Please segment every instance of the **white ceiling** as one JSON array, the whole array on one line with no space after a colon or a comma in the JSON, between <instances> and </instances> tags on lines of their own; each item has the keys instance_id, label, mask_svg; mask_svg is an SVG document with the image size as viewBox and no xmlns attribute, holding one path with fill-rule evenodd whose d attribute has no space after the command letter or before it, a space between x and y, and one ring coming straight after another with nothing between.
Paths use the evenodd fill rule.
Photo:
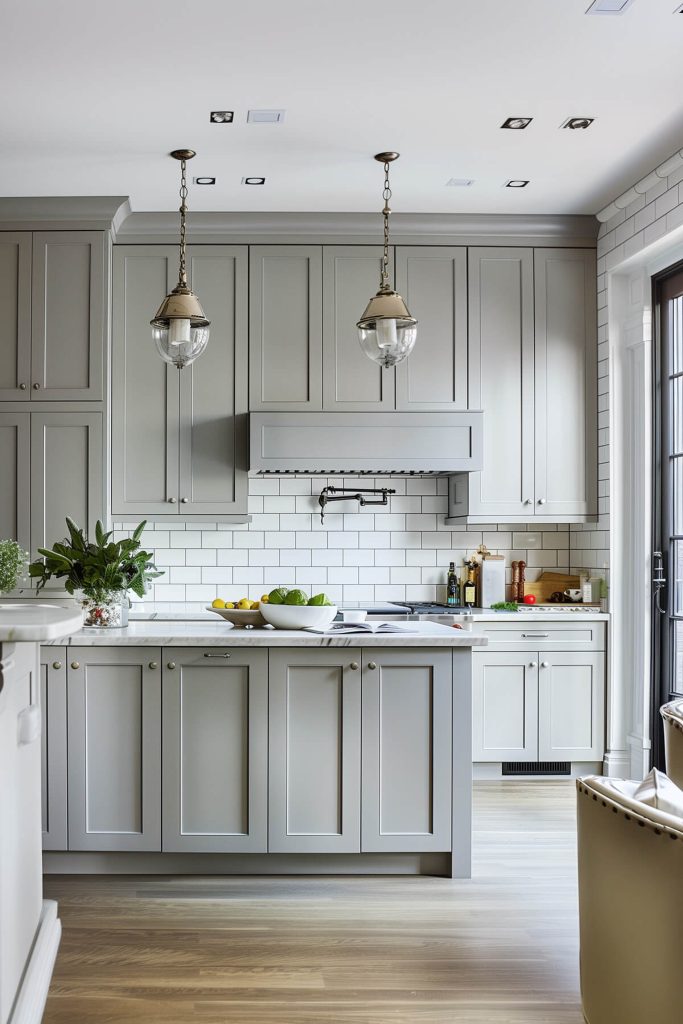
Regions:
<instances>
[{"instance_id":1,"label":"white ceiling","mask_svg":"<svg viewBox=\"0 0 683 1024\"><path fill-rule=\"evenodd\" d=\"M2 7L0 195L130 195L133 210L177 209L178 165L165 156L171 148L190 146L199 154L189 167L193 175L216 175L216 187L191 187L190 210L371 212L380 206L381 170L370 157L389 147L403 154L393 173L395 212L594 213L683 144L682 76L683 15L675 15L676 0L635 0L623 16L585 16L590 0L325 0L210 0L181 4L176 0L64 0L17 0ZM246 124L248 108L286 108L286 122L278 126ZM594 116L597 122L587 131L558 130L570 115ZM535 117L526 131L501 131L498 126L510 114ZM233 125L210 125L211 109L234 109ZM444 186L451 176L476 179L469 189ZM526 190L501 187L508 178L532 179ZM244 175L266 175L264 187L241 185Z\"/></svg>"}]
</instances>

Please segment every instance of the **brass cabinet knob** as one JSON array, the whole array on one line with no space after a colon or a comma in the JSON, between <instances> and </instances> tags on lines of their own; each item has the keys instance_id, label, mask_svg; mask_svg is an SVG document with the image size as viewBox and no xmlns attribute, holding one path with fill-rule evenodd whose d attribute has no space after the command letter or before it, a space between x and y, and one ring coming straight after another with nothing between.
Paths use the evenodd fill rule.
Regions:
<instances>
[{"instance_id":1,"label":"brass cabinet knob","mask_svg":"<svg viewBox=\"0 0 683 1024\"><path fill-rule=\"evenodd\" d=\"M52 668L56 670L57 670L61 669L62 665L61 661L56 661L52 663Z\"/></svg>"},{"instance_id":2,"label":"brass cabinet knob","mask_svg":"<svg viewBox=\"0 0 683 1024\"><path fill-rule=\"evenodd\" d=\"M175 504L177 500L175 497L171 497L167 499L169 503Z\"/></svg>"},{"instance_id":3,"label":"brass cabinet knob","mask_svg":"<svg viewBox=\"0 0 683 1024\"><path fill-rule=\"evenodd\" d=\"M371 670L375 670L376 668L377 667L375 662L372 661L368 663L368 668Z\"/></svg>"},{"instance_id":4,"label":"brass cabinet knob","mask_svg":"<svg viewBox=\"0 0 683 1024\"><path fill-rule=\"evenodd\" d=\"M25 383L21 383L20 385L19 383L19 389L23 391L25 391L27 387Z\"/></svg>"},{"instance_id":5,"label":"brass cabinet knob","mask_svg":"<svg viewBox=\"0 0 683 1024\"><path fill-rule=\"evenodd\" d=\"M167 668L170 670L174 670L176 667L176 663L171 661L167 663Z\"/></svg>"},{"instance_id":6,"label":"brass cabinet knob","mask_svg":"<svg viewBox=\"0 0 683 1024\"><path fill-rule=\"evenodd\" d=\"M187 497L183 497L181 500L182 503L188 503L189 499Z\"/></svg>"},{"instance_id":7,"label":"brass cabinet knob","mask_svg":"<svg viewBox=\"0 0 683 1024\"><path fill-rule=\"evenodd\" d=\"M350 663L350 669L354 671L357 671L359 667L358 663L354 661Z\"/></svg>"},{"instance_id":8,"label":"brass cabinet knob","mask_svg":"<svg viewBox=\"0 0 683 1024\"><path fill-rule=\"evenodd\" d=\"M155 661L150 661L149 664L149 669L154 670L158 668L158 663Z\"/></svg>"},{"instance_id":9,"label":"brass cabinet knob","mask_svg":"<svg viewBox=\"0 0 683 1024\"><path fill-rule=\"evenodd\" d=\"M75 670L79 669L81 664L77 661L72 661L70 667Z\"/></svg>"},{"instance_id":10,"label":"brass cabinet knob","mask_svg":"<svg viewBox=\"0 0 683 1024\"><path fill-rule=\"evenodd\" d=\"M37 382L36 381L33 385L33 389L36 390L40 390L41 386L41 384Z\"/></svg>"}]
</instances>

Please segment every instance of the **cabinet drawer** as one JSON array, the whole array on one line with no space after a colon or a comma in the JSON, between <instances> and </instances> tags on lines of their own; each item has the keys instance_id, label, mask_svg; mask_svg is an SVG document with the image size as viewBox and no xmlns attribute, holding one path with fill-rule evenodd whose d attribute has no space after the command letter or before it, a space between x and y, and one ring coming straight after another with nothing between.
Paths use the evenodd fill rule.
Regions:
<instances>
[{"instance_id":1,"label":"cabinet drawer","mask_svg":"<svg viewBox=\"0 0 683 1024\"><path fill-rule=\"evenodd\" d=\"M606 650L605 621L589 621L561 623L543 623L527 622L520 624L506 620L506 621L476 624L475 630L488 638L488 649L536 651L550 650L577 651Z\"/></svg>"}]
</instances>

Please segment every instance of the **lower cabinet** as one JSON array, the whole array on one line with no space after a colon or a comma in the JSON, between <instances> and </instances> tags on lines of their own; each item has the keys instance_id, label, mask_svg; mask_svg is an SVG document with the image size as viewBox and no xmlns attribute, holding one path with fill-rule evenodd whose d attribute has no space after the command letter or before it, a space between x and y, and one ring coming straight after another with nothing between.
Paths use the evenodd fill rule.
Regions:
<instances>
[{"instance_id":1,"label":"lower cabinet","mask_svg":"<svg viewBox=\"0 0 683 1024\"><path fill-rule=\"evenodd\" d=\"M473 756L474 762L533 761L598 761L604 755L605 657L603 652L561 652L544 650L521 652L487 651L473 654Z\"/></svg>"},{"instance_id":2,"label":"lower cabinet","mask_svg":"<svg viewBox=\"0 0 683 1024\"><path fill-rule=\"evenodd\" d=\"M361 729L361 681L360 662L364 651L344 648L314 649L300 648L270 651L269 723L269 828L268 847L270 852L330 852L347 853L360 851Z\"/></svg>"},{"instance_id":3,"label":"lower cabinet","mask_svg":"<svg viewBox=\"0 0 683 1024\"><path fill-rule=\"evenodd\" d=\"M161 649L151 647L100 647L68 647L68 813L70 850L159 851L161 846Z\"/></svg>"},{"instance_id":4,"label":"lower cabinet","mask_svg":"<svg viewBox=\"0 0 683 1024\"><path fill-rule=\"evenodd\" d=\"M165 852L267 852L268 666L268 650L241 648L204 650L196 648L164 649L162 726L163 730L162 847Z\"/></svg>"},{"instance_id":5,"label":"lower cabinet","mask_svg":"<svg viewBox=\"0 0 683 1024\"><path fill-rule=\"evenodd\" d=\"M40 662L40 703L42 711L41 750L41 794L43 849L64 851L68 848L67 797L67 685L66 648L54 647L42 647Z\"/></svg>"}]
</instances>

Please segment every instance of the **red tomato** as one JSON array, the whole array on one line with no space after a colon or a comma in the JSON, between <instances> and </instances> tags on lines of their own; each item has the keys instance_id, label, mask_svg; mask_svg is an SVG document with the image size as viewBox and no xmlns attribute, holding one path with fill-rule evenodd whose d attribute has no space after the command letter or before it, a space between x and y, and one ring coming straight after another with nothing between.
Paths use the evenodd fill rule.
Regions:
<instances>
[{"instance_id":1,"label":"red tomato","mask_svg":"<svg viewBox=\"0 0 683 1024\"><path fill-rule=\"evenodd\" d=\"M530 605L536 604L536 599L535 595L531 594L526 594L523 599L523 603Z\"/></svg>"}]
</instances>

